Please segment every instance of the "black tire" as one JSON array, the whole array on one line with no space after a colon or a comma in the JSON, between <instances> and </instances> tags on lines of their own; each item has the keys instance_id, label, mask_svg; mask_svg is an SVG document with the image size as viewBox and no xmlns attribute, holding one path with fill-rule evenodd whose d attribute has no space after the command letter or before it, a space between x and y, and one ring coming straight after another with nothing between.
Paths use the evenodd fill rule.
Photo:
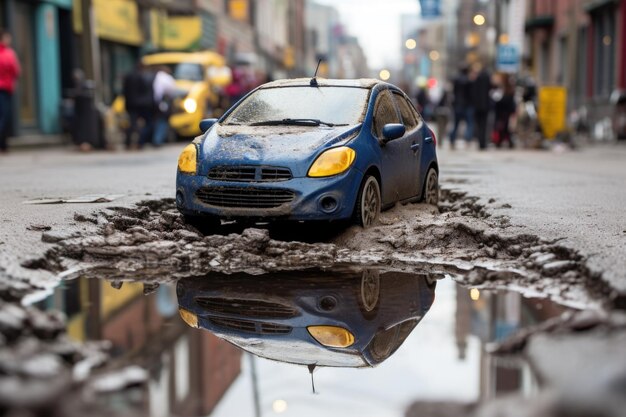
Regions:
<instances>
[{"instance_id":1,"label":"black tire","mask_svg":"<svg viewBox=\"0 0 626 417\"><path fill-rule=\"evenodd\" d=\"M218 217L210 216L184 215L184 219L187 224L192 226L199 230L202 233L206 235L215 232L215 230L221 226L221 222Z\"/></svg>"},{"instance_id":2,"label":"black tire","mask_svg":"<svg viewBox=\"0 0 626 417\"><path fill-rule=\"evenodd\" d=\"M381 209L381 196L379 183L374 176L369 175L364 178L358 194L355 211L355 222L365 228L375 225L378 221Z\"/></svg>"},{"instance_id":3,"label":"black tire","mask_svg":"<svg viewBox=\"0 0 626 417\"><path fill-rule=\"evenodd\" d=\"M359 289L358 297L360 310L366 320L370 320L374 319L378 312L380 293L380 274L378 270L370 269L365 269L362 273Z\"/></svg>"},{"instance_id":4,"label":"black tire","mask_svg":"<svg viewBox=\"0 0 626 417\"><path fill-rule=\"evenodd\" d=\"M428 171L425 179L422 194L421 203L428 204L438 206L439 198L439 194L438 175L436 170L431 167Z\"/></svg>"}]
</instances>

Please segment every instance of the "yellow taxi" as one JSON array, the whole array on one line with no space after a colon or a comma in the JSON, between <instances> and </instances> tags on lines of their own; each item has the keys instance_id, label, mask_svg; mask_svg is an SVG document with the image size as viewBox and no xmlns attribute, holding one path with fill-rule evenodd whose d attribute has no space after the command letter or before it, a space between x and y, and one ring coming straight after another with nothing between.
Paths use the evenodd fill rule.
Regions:
<instances>
[{"instance_id":1,"label":"yellow taxi","mask_svg":"<svg viewBox=\"0 0 626 417\"><path fill-rule=\"evenodd\" d=\"M223 56L210 50L202 52L166 52L147 55L142 58L142 63L148 67L155 68L166 66L170 68L180 93L178 98L173 103L173 110L169 120L170 126L179 137L192 137L201 133L199 126L200 121L206 118L221 116L226 109L222 108L220 101L220 90L232 82L232 74ZM120 114L124 112L123 97L119 97L113 105L115 113Z\"/></svg>"}]
</instances>

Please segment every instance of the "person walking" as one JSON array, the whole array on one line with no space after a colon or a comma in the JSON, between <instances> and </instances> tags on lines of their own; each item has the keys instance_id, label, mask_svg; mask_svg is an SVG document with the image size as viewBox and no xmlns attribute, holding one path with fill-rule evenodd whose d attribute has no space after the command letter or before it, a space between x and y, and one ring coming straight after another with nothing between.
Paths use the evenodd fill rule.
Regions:
<instances>
[{"instance_id":1,"label":"person walking","mask_svg":"<svg viewBox=\"0 0 626 417\"><path fill-rule=\"evenodd\" d=\"M470 84L470 96L474 110L474 115L476 134L478 141L480 150L487 150L487 124L491 103L490 92L492 88L491 77L487 70L483 68L481 64L478 63L473 66L473 78Z\"/></svg>"},{"instance_id":2,"label":"person walking","mask_svg":"<svg viewBox=\"0 0 626 417\"><path fill-rule=\"evenodd\" d=\"M126 131L126 139L125 141L126 149L131 149L135 147L142 148L145 143L149 142L152 134L155 109L153 86L154 76L139 62L133 71L126 75L123 82L123 94L125 101L125 105L129 118L129 125ZM133 144L133 135L139 134L139 140L137 145Z\"/></svg>"},{"instance_id":3,"label":"person walking","mask_svg":"<svg viewBox=\"0 0 626 417\"><path fill-rule=\"evenodd\" d=\"M460 68L458 74L453 81L453 102L452 104L454 116L454 124L450 136L450 147L454 150L459 127L461 122L465 122L465 139L468 144L473 137L474 123L474 110L471 104L470 96L470 81L468 76L469 72L469 68L466 66Z\"/></svg>"},{"instance_id":4,"label":"person walking","mask_svg":"<svg viewBox=\"0 0 626 417\"><path fill-rule=\"evenodd\" d=\"M494 143L499 149L506 140L510 148L514 147L509 125L511 117L515 114L516 110L515 93L515 89L509 76L505 74L502 77L502 92L501 96L495 103L495 118L494 131L492 137Z\"/></svg>"},{"instance_id":5,"label":"person walking","mask_svg":"<svg viewBox=\"0 0 626 417\"><path fill-rule=\"evenodd\" d=\"M0 29L0 154L8 152L8 136L12 118L11 112L12 102L12 98L15 88L16 81L18 80L21 71L19 62L14 51L11 47L12 37L10 33L4 29Z\"/></svg>"},{"instance_id":6,"label":"person walking","mask_svg":"<svg viewBox=\"0 0 626 417\"><path fill-rule=\"evenodd\" d=\"M171 114L171 106L177 89L175 80L171 73L171 68L164 66L159 68L154 79L153 88L156 111L152 144L157 147L161 146L166 141L169 131L169 118Z\"/></svg>"}]
</instances>

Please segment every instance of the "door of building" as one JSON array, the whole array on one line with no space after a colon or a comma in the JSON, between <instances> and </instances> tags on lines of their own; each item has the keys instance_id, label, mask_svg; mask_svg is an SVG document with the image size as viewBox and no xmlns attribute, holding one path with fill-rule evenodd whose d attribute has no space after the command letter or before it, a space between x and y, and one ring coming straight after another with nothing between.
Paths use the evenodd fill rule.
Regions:
<instances>
[{"instance_id":1,"label":"door of building","mask_svg":"<svg viewBox=\"0 0 626 417\"><path fill-rule=\"evenodd\" d=\"M18 85L18 116L19 126L21 130L34 130L37 126L36 78L35 57L34 20L34 13L33 6L29 3L18 1L15 5L14 42L14 47L21 65L22 71Z\"/></svg>"}]
</instances>

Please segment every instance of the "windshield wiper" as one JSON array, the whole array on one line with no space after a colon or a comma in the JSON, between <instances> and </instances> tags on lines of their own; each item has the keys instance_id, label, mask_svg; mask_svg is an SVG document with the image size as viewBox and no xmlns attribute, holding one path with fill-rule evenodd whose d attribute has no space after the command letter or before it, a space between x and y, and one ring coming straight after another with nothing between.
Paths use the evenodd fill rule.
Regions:
<instances>
[{"instance_id":1,"label":"windshield wiper","mask_svg":"<svg viewBox=\"0 0 626 417\"><path fill-rule=\"evenodd\" d=\"M287 119L274 120L270 120L258 122L251 123L250 126L271 126L284 125L307 126L317 126L324 125L329 127L342 126L347 126L347 124L336 124L322 121L318 119L314 119L302 118L298 119L286 118Z\"/></svg>"}]
</instances>

